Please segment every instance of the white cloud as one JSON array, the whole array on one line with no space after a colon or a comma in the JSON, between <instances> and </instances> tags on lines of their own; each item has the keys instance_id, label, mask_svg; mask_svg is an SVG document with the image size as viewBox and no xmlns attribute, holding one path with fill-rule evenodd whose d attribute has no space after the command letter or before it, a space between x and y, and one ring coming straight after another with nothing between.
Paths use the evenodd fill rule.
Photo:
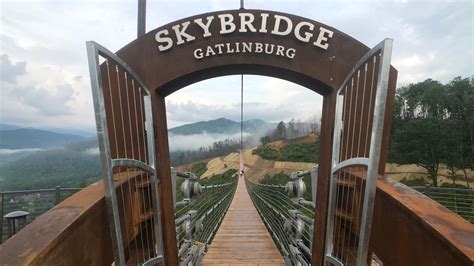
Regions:
<instances>
[{"instance_id":1,"label":"white cloud","mask_svg":"<svg viewBox=\"0 0 474 266\"><path fill-rule=\"evenodd\" d=\"M2 1L0 15L1 32L0 37L0 55L9 55L0 59L2 63L0 121L27 126L38 126L82 128L94 129L94 120L85 49L85 40L96 40L114 52L136 38L136 0L106 1L45 1ZM445 1L382 1L322 1L317 3L308 0L292 1L277 1L245 0L245 6L249 9L270 9L310 18L332 26L352 36L369 46L373 46L386 37L394 38L393 64L399 71L398 84L421 81L430 77L446 83L455 76L470 76L474 73L473 13L474 5L472 1L449 2ZM245 81L245 118L260 118L271 121L286 120L292 117L303 119L320 112L323 99L310 91L295 84L277 79L252 76L246 76ZM169 96L167 109L170 127L200 120L207 120L223 116L239 120L239 76L231 76L196 83ZM224 9L238 9L239 1L203 1L167 0L148 2L147 25L148 30L172 21L196 14ZM12 90L31 94L27 95L14 94Z\"/></svg>"},{"instance_id":2,"label":"white cloud","mask_svg":"<svg viewBox=\"0 0 474 266\"><path fill-rule=\"evenodd\" d=\"M188 135L176 135L172 133L169 133L169 142L171 151L186 150L196 150L202 147L207 147L211 145L215 142L227 139L234 140L240 140L240 133L230 134L232 135L226 134L208 134L208 133ZM248 138L249 134L248 133L244 133L243 136Z\"/></svg>"},{"instance_id":3,"label":"white cloud","mask_svg":"<svg viewBox=\"0 0 474 266\"><path fill-rule=\"evenodd\" d=\"M4 55L0 55L0 78L1 80L6 82L15 84L17 81L17 77L26 74L26 61L13 63L10 60L7 54L2 54Z\"/></svg>"},{"instance_id":4,"label":"white cloud","mask_svg":"<svg viewBox=\"0 0 474 266\"><path fill-rule=\"evenodd\" d=\"M30 149L0 149L0 155L11 155L21 153L30 153L40 151L44 149L32 148L28 148Z\"/></svg>"}]
</instances>

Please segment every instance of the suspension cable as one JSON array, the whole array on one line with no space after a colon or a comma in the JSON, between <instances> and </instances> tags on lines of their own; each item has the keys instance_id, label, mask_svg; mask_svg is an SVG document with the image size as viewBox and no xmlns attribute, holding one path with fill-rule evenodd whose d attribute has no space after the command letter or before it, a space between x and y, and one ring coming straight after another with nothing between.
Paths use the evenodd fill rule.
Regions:
<instances>
[{"instance_id":1,"label":"suspension cable","mask_svg":"<svg viewBox=\"0 0 474 266\"><path fill-rule=\"evenodd\" d=\"M241 92L240 114L241 118L240 124L241 128L240 133L240 144L239 163L239 175L243 175L244 171L243 152L243 129L244 131L243 122L243 98L244 76L245 75L241 74L241 82L240 86ZM243 0L241 1L241 5L243 5Z\"/></svg>"}]
</instances>

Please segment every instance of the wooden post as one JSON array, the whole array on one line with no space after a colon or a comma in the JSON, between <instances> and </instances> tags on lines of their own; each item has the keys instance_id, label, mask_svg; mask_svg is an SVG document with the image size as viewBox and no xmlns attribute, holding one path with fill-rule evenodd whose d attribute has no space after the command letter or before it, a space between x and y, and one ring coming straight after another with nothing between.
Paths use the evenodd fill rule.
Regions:
<instances>
[{"instance_id":1,"label":"wooden post","mask_svg":"<svg viewBox=\"0 0 474 266\"><path fill-rule=\"evenodd\" d=\"M313 237L312 262L313 266L324 264L326 229L326 225L328 209L329 185L331 168L332 148L332 142L334 126L336 96L337 92L333 91L328 95L324 96L323 103L320 142L320 157L317 184L317 199L316 201L314 231Z\"/></svg>"},{"instance_id":2,"label":"wooden post","mask_svg":"<svg viewBox=\"0 0 474 266\"><path fill-rule=\"evenodd\" d=\"M163 237L164 255L166 265L178 265L177 249L174 206L173 195L173 189L171 175L167 126L165 98L152 90L151 95L152 104L155 147L156 157L156 164L159 186L158 190L160 195L161 209L161 214Z\"/></svg>"}]
</instances>

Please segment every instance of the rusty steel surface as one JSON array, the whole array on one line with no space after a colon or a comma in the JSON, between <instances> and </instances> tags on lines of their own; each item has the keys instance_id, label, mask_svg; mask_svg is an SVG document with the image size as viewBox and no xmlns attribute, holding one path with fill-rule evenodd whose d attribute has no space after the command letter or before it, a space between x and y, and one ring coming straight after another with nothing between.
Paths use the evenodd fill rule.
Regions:
<instances>
[{"instance_id":1,"label":"rusty steel surface","mask_svg":"<svg viewBox=\"0 0 474 266\"><path fill-rule=\"evenodd\" d=\"M106 212L103 183L99 181L79 191L36 219L0 246L0 265L110 265L113 261L113 254ZM118 189L134 177L120 174L116 178L116 185Z\"/></svg>"},{"instance_id":2,"label":"rusty steel surface","mask_svg":"<svg viewBox=\"0 0 474 266\"><path fill-rule=\"evenodd\" d=\"M292 36L277 36L270 34L252 33L214 34L210 37L203 38L202 29L195 24L190 24L185 32L197 38L193 41L179 46L174 46L171 50L160 52L155 37L156 32L165 29L171 29L171 26L196 19L228 13L237 18L240 10L227 10L197 15L170 23L150 31L145 35L133 41L116 53L132 67L150 89L155 89L160 95L165 96L185 86L204 79L231 74L261 74L289 80L307 87L312 90L324 95L329 93L338 87L353 66L369 49L358 41L336 29L313 20L279 12L260 10L245 10L245 13L251 13L255 15L255 25L261 24L260 12L268 13L270 17L274 15L282 15L291 19L295 24L304 20L314 24L316 29L323 27L334 32L327 50L319 49L309 43L302 43ZM245 53L238 53L221 55L198 60L193 57L193 51L198 48L221 43L235 43L233 42L273 43L297 49L296 56L292 60L279 56L271 56L263 54ZM220 23L211 23L210 32L217 33ZM273 27L273 21L268 20L268 29ZM235 25L239 25L238 20Z\"/></svg>"},{"instance_id":3,"label":"rusty steel surface","mask_svg":"<svg viewBox=\"0 0 474 266\"><path fill-rule=\"evenodd\" d=\"M384 263L384 265L474 265L474 225L433 200L405 185L387 178L382 178L377 183L377 189L374 213L374 220L370 247Z\"/></svg>"},{"instance_id":4,"label":"rusty steel surface","mask_svg":"<svg viewBox=\"0 0 474 266\"><path fill-rule=\"evenodd\" d=\"M88 261L100 264L105 260L109 262L113 261L109 232L106 220L106 210L102 183L97 183L82 190L70 197L36 219L22 230L0 246L0 265L28 265L63 264L72 258L77 259L73 254L79 254L79 261Z\"/></svg>"}]
</instances>

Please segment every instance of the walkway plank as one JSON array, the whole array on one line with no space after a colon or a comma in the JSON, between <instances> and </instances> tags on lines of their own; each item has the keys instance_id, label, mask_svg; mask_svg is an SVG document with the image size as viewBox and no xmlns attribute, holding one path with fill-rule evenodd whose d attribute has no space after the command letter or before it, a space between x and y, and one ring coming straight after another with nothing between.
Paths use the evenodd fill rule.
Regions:
<instances>
[{"instance_id":1,"label":"walkway plank","mask_svg":"<svg viewBox=\"0 0 474 266\"><path fill-rule=\"evenodd\" d=\"M284 265L283 259L261 219L248 194L246 188L244 178L239 178L237 190L229 209L206 255L205 254L203 263L205 266L224 265L258 265L262 266L277 265Z\"/></svg>"}]
</instances>

